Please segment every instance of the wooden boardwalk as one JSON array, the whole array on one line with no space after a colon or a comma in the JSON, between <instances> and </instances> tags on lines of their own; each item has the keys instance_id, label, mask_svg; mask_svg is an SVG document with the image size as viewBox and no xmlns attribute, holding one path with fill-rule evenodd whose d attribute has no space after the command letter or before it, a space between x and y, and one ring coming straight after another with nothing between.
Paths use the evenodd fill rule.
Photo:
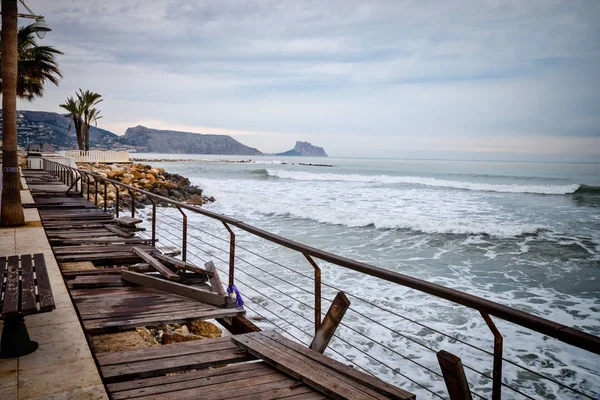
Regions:
<instances>
[{"instance_id":1,"label":"wooden boardwalk","mask_svg":"<svg viewBox=\"0 0 600 400\"><path fill-rule=\"evenodd\" d=\"M207 339L111 353L94 354L111 399L218 399L229 398L258 400L267 399L305 400L331 398L342 399L413 399L413 395L385 383L275 334L259 332L251 333L253 327L244 326L243 334L214 339ZM227 302L203 302L162 290L168 283L169 271L160 271L165 279L150 287L133 284L125 278L136 273L124 272L131 264L148 262L148 255L158 251L149 241L117 227L113 217L79 195L66 193L68 187L44 171L24 170L25 176L58 263L81 262L93 263L96 269L72 271L62 270L84 329L90 335L101 333L134 329L138 327L213 319L229 321L241 318L245 313L243 309ZM214 297L222 296L222 289L211 288L208 274L183 274L181 283Z\"/></svg>"}]
</instances>

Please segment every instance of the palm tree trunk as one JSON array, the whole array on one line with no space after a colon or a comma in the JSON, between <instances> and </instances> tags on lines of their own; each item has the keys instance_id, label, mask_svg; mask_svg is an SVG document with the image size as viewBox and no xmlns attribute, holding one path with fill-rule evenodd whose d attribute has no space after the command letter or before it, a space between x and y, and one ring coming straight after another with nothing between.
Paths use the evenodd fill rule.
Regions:
<instances>
[{"instance_id":1,"label":"palm tree trunk","mask_svg":"<svg viewBox=\"0 0 600 400\"><path fill-rule=\"evenodd\" d=\"M83 129L82 123L80 118L76 117L74 117L74 122L77 138L79 150L84 150Z\"/></svg>"},{"instance_id":2,"label":"palm tree trunk","mask_svg":"<svg viewBox=\"0 0 600 400\"><path fill-rule=\"evenodd\" d=\"M2 185L0 226L15 226L24 224L24 217L19 190L20 176L18 165L17 141L16 104L17 74L17 0L2 0L2 25L1 32L2 44L1 51L2 73L2 115L3 119L2 126L3 137L2 168Z\"/></svg>"},{"instance_id":3,"label":"palm tree trunk","mask_svg":"<svg viewBox=\"0 0 600 400\"><path fill-rule=\"evenodd\" d=\"M89 126L88 124L84 122L85 137L85 141L86 151L89 151Z\"/></svg>"}]
</instances>

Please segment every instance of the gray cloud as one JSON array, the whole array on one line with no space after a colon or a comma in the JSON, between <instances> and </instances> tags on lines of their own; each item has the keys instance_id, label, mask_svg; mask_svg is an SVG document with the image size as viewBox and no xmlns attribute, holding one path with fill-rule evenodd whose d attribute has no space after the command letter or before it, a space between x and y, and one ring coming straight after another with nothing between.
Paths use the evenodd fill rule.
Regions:
<instances>
[{"instance_id":1,"label":"gray cloud","mask_svg":"<svg viewBox=\"0 0 600 400\"><path fill-rule=\"evenodd\" d=\"M581 137L600 147L600 74L597 67L600 57L600 3L593 1L532 0L528 1L302 1L127 1L27 1L35 12L44 14L54 30L44 41L66 51L61 63L65 78L59 89L49 88L45 98L25 107L58 110L57 104L80 86L101 92L105 96L103 122L108 127L151 120L180 125L263 132L243 137L250 144L272 152L302 136L330 147L337 145L340 135L352 136L356 149L362 149L372 136L395 137L394 146L415 135L429 137L442 148L470 137L500 137L566 138L561 151L580 151L568 138ZM431 142L411 145L419 152L436 145ZM523 146L534 146L535 141L523 141Z\"/></svg>"}]
</instances>

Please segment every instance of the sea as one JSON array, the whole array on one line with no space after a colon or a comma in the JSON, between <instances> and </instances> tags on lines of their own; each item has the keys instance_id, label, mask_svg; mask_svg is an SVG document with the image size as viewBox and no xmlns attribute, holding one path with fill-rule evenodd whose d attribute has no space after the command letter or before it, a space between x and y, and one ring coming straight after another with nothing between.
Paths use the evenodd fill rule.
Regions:
<instances>
[{"instance_id":1,"label":"sea","mask_svg":"<svg viewBox=\"0 0 600 400\"><path fill-rule=\"evenodd\" d=\"M345 158L319 158L138 154L149 159L190 159L176 162L146 161L152 165L184 176L216 200L203 207L289 239L359 261L469 293L600 336L600 164ZM316 260L323 274L323 313L341 290L352 303L326 354L415 393L420 400L447 396L435 353L445 349L461 358L475 398L491 398L493 336L480 313L442 299ZM249 319L265 329L274 329L309 345L314 333L313 266L300 254L236 229L236 285L245 301ZM517 325L492 317L503 337L503 398L542 398L555 399L600 398L600 357ZM223 223L188 212L189 258L199 263L213 261L227 281L229 234ZM181 215L177 209L159 209L159 236L164 244L181 244Z\"/></svg>"}]
</instances>

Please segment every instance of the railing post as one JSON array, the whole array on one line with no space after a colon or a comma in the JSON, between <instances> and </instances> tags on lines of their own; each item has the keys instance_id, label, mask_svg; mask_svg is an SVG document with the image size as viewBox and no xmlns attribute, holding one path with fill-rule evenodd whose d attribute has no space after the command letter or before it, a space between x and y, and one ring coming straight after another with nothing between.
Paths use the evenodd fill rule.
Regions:
<instances>
[{"instance_id":1,"label":"railing post","mask_svg":"<svg viewBox=\"0 0 600 400\"><path fill-rule=\"evenodd\" d=\"M179 211L182 215L183 216L182 229L182 260L186 262L187 256L187 216L182 210L180 206L176 206Z\"/></svg>"},{"instance_id":2,"label":"railing post","mask_svg":"<svg viewBox=\"0 0 600 400\"><path fill-rule=\"evenodd\" d=\"M319 267L309 254L302 253L308 261L314 268L314 280L315 312L314 319L315 331L316 335L317 331L321 324L321 298L322 300L321 291L321 271Z\"/></svg>"},{"instance_id":3,"label":"railing post","mask_svg":"<svg viewBox=\"0 0 600 400\"><path fill-rule=\"evenodd\" d=\"M228 224L222 221L223 224L226 228L230 234L230 240L229 263L229 279L228 288L231 289L234 285L235 258L235 234L228 225Z\"/></svg>"},{"instance_id":4,"label":"railing post","mask_svg":"<svg viewBox=\"0 0 600 400\"><path fill-rule=\"evenodd\" d=\"M98 181L97 177L94 176L94 186L95 194L94 192L95 198L95 202L94 202L97 207L98 199Z\"/></svg>"},{"instance_id":5,"label":"railing post","mask_svg":"<svg viewBox=\"0 0 600 400\"><path fill-rule=\"evenodd\" d=\"M106 180L103 180L104 202L104 212L107 212L107 184Z\"/></svg>"},{"instance_id":6,"label":"railing post","mask_svg":"<svg viewBox=\"0 0 600 400\"><path fill-rule=\"evenodd\" d=\"M116 191L116 195L115 210L116 218L119 218L119 187L115 184L113 182L113 186L114 186Z\"/></svg>"},{"instance_id":7,"label":"railing post","mask_svg":"<svg viewBox=\"0 0 600 400\"><path fill-rule=\"evenodd\" d=\"M127 189L129 194L130 194L131 200L131 217L134 218L135 216L135 203L133 193L131 189Z\"/></svg>"},{"instance_id":8,"label":"railing post","mask_svg":"<svg viewBox=\"0 0 600 400\"><path fill-rule=\"evenodd\" d=\"M503 337L495 325L488 313L480 312L488 327L494 335L494 348L493 373L492 400L501 400L502 373L502 365L503 343Z\"/></svg>"},{"instance_id":9,"label":"railing post","mask_svg":"<svg viewBox=\"0 0 600 400\"><path fill-rule=\"evenodd\" d=\"M152 226L152 246L155 246L156 240L156 208L157 206L155 200L154 200L149 196L147 196L149 200L152 204L152 222L151 220Z\"/></svg>"},{"instance_id":10,"label":"railing post","mask_svg":"<svg viewBox=\"0 0 600 400\"><path fill-rule=\"evenodd\" d=\"M90 175L86 173L87 182L86 187L86 191L87 199L89 202L90 198Z\"/></svg>"}]
</instances>

